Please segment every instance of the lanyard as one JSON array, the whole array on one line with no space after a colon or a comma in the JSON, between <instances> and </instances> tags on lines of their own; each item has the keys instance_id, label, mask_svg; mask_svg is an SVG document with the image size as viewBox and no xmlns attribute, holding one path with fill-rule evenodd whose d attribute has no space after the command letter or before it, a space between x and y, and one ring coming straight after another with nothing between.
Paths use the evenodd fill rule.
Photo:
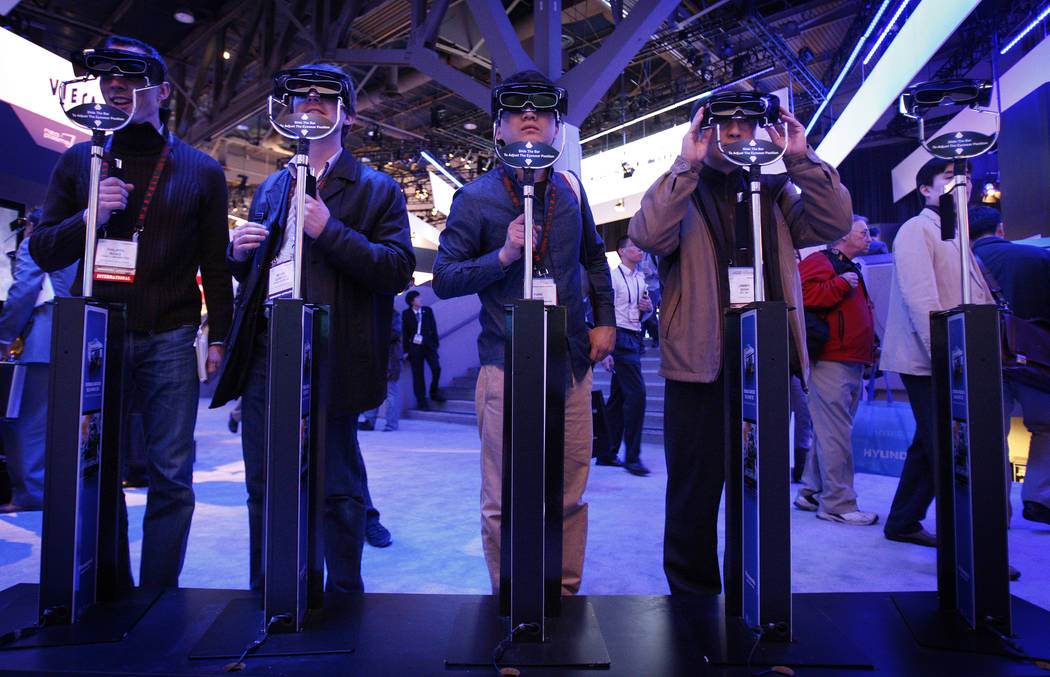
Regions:
<instances>
[{"instance_id":1,"label":"lanyard","mask_svg":"<svg viewBox=\"0 0 1050 677\"><path fill-rule=\"evenodd\" d=\"M632 304L631 290L630 285L627 280L622 268L618 268L627 290L628 300L628 305ZM641 296L640 289L640 284L636 284L636 293L639 297ZM633 270L632 272L632 278L633 276Z\"/></svg>"},{"instance_id":2,"label":"lanyard","mask_svg":"<svg viewBox=\"0 0 1050 677\"><path fill-rule=\"evenodd\" d=\"M135 223L133 239L137 241L139 234L143 231L145 218L154 195L161 175L165 167L172 145L171 135L169 131L165 145L156 164ZM108 159L103 162L102 174L104 178L108 175L109 163ZM106 153L110 152L113 137L109 136L106 147Z\"/></svg>"},{"instance_id":3,"label":"lanyard","mask_svg":"<svg viewBox=\"0 0 1050 677\"><path fill-rule=\"evenodd\" d=\"M548 181L547 198L547 207L544 216L539 245L534 247L533 258L534 266L541 263L549 244L550 232L553 218L556 196L555 185L552 172ZM515 191L509 175L504 166L500 165L498 169L515 209L523 209L522 204Z\"/></svg>"}]
</instances>

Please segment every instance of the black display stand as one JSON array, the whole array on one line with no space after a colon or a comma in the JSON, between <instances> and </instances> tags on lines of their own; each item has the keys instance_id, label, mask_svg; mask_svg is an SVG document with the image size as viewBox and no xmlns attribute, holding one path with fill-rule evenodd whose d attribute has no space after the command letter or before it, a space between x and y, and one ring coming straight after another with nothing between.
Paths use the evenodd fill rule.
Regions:
<instances>
[{"instance_id":1,"label":"black display stand","mask_svg":"<svg viewBox=\"0 0 1050 677\"><path fill-rule=\"evenodd\" d=\"M119 468L125 314L123 305L109 305L81 297L59 297L54 300L48 403L44 505L42 525L40 585L37 592L35 614L24 605L5 619L12 629L39 622L43 627L39 632L16 642L13 647L58 645L116 641L124 637L159 595L159 591L128 590L119 529L123 499Z\"/></svg>"},{"instance_id":2,"label":"black display stand","mask_svg":"<svg viewBox=\"0 0 1050 677\"><path fill-rule=\"evenodd\" d=\"M569 376L566 346L566 308L544 304L541 300L520 300L507 308L507 344L504 389L501 559L499 599L486 598L461 606L445 656L447 665L492 665L494 648L503 640L509 640L500 663L508 665L602 667L611 663L596 618L587 601L561 597L565 391Z\"/></svg>"},{"instance_id":3,"label":"black display stand","mask_svg":"<svg viewBox=\"0 0 1050 677\"><path fill-rule=\"evenodd\" d=\"M268 365L266 446L267 484L264 518L264 561L265 581L263 601L265 619L282 618L270 628L274 632L297 632L302 630L308 610L323 607L324 548L323 538L326 399L321 381L327 378L328 316L327 309L309 305L298 299L276 299L271 306ZM320 393L312 389L321 384Z\"/></svg>"},{"instance_id":4,"label":"black display stand","mask_svg":"<svg viewBox=\"0 0 1050 677\"><path fill-rule=\"evenodd\" d=\"M945 623L934 632L938 635L954 635L975 651L984 646L1005 650L999 635L1010 636L1012 628L1007 552L1008 498L1002 401L1002 381L998 311L994 305L964 305L951 310L931 314L931 347L936 408L936 481L938 549L938 606ZM928 609L902 603L901 612L908 618L909 626L925 638L935 626L909 617L912 612L928 615ZM992 642L976 641L982 634Z\"/></svg>"},{"instance_id":5,"label":"black display stand","mask_svg":"<svg viewBox=\"0 0 1050 677\"><path fill-rule=\"evenodd\" d=\"M726 310L724 347L730 406L726 471L726 615L741 618L748 629L760 628L765 639L786 641L791 639L792 613L790 567L789 462L789 402L786 396L790 377L787 308L784 302L762 301Z\"/></svg>"},{"instance_id":6,"label":"black display stand","mask_svg":"<svg viewBox=\"0 0 1050 677\"><path fill-rule=\"evenodd\" d=\"M360 620L354 612L355 596L340 597L335 609L327 610L323 586L324 566L323 520L325 504L325 439L328 378L329 309L304 303L301 299L274 299L270 308L266 438L267 488L265 501L263 554L265 578L262 606L256 596L231 601L194 649L191 658L236 657L262 632L269 630L270 638L252 654L285 655L343 653L355 650Z\"/></svg>"}]
</instances>

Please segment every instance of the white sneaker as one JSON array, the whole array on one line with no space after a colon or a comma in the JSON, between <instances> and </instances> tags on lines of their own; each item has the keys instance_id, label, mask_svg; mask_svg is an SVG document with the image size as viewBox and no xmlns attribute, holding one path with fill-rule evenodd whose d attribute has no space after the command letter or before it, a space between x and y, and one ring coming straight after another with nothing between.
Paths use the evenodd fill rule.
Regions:
<instances>
[{"instance_id":1,"label":"white sneaker","mask_svg":"<svg viewBox=\"0 0 1050 677\"><path fill-rule=\"evenodd\" d=\"M874 525L878 520L878 514L873 512L853 511L839 514L827 512L822 510L817 512L817 518L830 521L853 525L861 526Z\"/></svg>"}]
</instances>

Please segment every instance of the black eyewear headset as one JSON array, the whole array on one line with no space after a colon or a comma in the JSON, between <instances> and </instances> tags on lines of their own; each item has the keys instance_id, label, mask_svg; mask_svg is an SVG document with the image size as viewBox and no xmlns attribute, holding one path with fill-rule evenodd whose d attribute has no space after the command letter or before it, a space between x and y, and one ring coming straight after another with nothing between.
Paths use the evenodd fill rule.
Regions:
<instances>
[{"instance_id":1,"label":"black eyewear headset","mask_svg":"<svg viewBox=\"0 0 1050 677\"><path fill-rule=\"evenodd\" d=\"M323 98L336 98L342 100L344 108L352 113L351 100L352 83L349 76L328 70L307 68L298 68L278 71L274 76L274 84L273 97L282 103L289 104L292 97L308 98L311 94Z\"/></svg>"},{"instance_id":2,"label":"black eyewear headset","mask_svg":"<svg viewBox=\"0 0 1050 677\"><path fill-rule=\"evenodd\" d=\"M717 123L725 123L731 120L744 120L758 122L762 127L781 123L779 98L775 95L758 92L728 92L713 95L704 104L705 108L700 128L710 127Z\"/></svg>"},{"instance_id":3,"label":"black eyewear headset","mask_svg":"<svg viewBox=\"0 0 1050 677\"><path fill-rule=\"evenodd\" d=\"M492 115L494 121L498 121L500 114L504 111L520 112L526 109L532 109L538 112L553 112L559 121L567 114L567 91L560 87L538 83L516 83L514 84L500 85L493 90L491 99Z\"/></svg>"},{"instance_id":4,"label":"black eyewear headset","mask_svg":"<svg viewBox=\"0 0 1050 677\"><path fill-rule=\"evenodd\" d=\"M986 107L990 105L993 87L990 81L956 79L932 81L912 86L903 93L900 100L901 113L912 113L942 105L967 105L971 107Z\"/></svg>"},{"instance_id":5,"label":"black eyewear headset","mask_svg":"<svg viewBox=\"0 0 1050 677\"><path fill-rule=\"evenodd\" d=\"M101 77L106 76L115 76L137 78L144 78L149 86L154 86L166 81L166 71L162 62L153 57L140 53L110 48L94 49L90 48L73 52L71 59L75 75L79 78L89 76Z\"/></svg>"}]
</instances>

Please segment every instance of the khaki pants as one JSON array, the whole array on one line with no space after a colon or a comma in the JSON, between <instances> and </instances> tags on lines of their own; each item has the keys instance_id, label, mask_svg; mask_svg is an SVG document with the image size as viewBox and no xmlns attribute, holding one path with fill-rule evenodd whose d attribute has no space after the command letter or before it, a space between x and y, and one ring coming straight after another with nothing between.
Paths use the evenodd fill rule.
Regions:
<instances>
[{"instance_id":1,"label":"khaki pants","mask_svg":"<svg viewBox=\"0 0 1050 677\"><path fill-rule=\"evenodd\" d=\"M592 422L591 395L592 375L590 371L581 379L575 382L566 394L563 523L562 595L575 594L580 588L587 535L587 504L582 501L590 466L592 446ZM498 591L500 570L504 375L503 369L494 365L483 365L476 386L476 407L481 445L481 520L483 548L494 594Z\"/></svg>"}]
</instances>

